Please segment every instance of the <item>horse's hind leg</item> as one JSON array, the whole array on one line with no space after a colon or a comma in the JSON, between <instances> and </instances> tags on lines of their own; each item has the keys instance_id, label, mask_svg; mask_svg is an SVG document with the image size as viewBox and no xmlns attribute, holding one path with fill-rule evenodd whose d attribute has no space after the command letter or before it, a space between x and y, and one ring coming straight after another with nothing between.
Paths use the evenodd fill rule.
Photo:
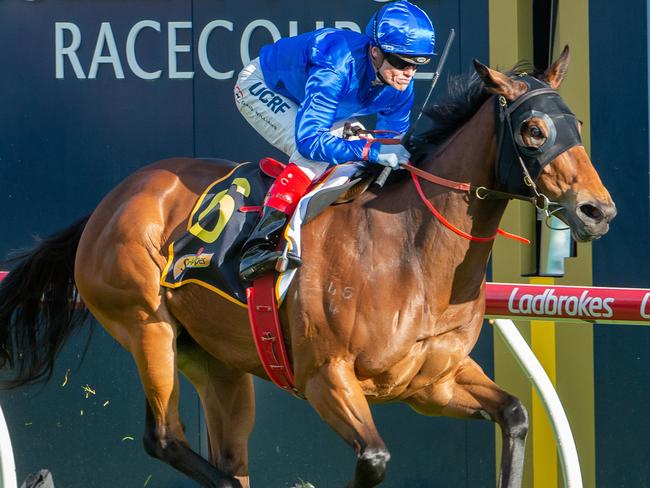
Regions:
<instances>
[{"instance_id":1,"label":"horse's hind leg","mask_svg":"<svg viewBox=\"0 0 650 488\"><path fill-rule=\"evenodd\" d=\"M305 395L308 401L320 415L357 453L357 460L353 479L346 488L370 488L379 484L384 478L390 455L374 424L368 403L355 375L353 365L339 360L326 363L315 374L308 378L305 384Z\"/></svg>"},{"instance_id":2,"label":"horse's hind leg","mask_svg":"<svg viewBox=\"0 0 650 488\"><path fill-rule=\"evenodd\" d=\"M187 333L183 333L178 339L178 362L180 371L192 382L201 400L207 427L211 462L221 470L237 478L244 488L249 488L248 455L248 439L253 428L255 415L255 402L252 375L231 369L210 355L191 339Z\"/></svg>"},{"instance_id":3,"label":"horse's hind leg","mask_svg":"<svg viewBox=\"0 0 650 488\"><path fill-rule=\"evenodd\" d=\"M437 383L421 390L406 400L415 410L426 415L440 415L461 418L489 419L499 424L502 434L502 455L498 488L517 488L521 486L525 451L525 440L528 430L528 419L526 410L519 400L500 389L469 356L461 364L455 374L443 383Z\"/></svg>"},{"instance_id":4,"label":"horse's hind leg","mask_svg":"<svg viewBox=\"0 0 650 488\"><path fill-rule=\"evenodd\" d=\"M147 410L144 440L144 447L149 454L169 464L198 482L201 486L213 488L241 488L241 484L234 478L219 470L191 449L185 437L178 410L179 402L179 380L177 371L176 344L177 329L165 305L161 303L157 310L145 312L142 308L121 309L112 313L121 316L119 320L103 318L102 322L131 353L135 360L147 400Z\"/></svg>"}]
</instances>

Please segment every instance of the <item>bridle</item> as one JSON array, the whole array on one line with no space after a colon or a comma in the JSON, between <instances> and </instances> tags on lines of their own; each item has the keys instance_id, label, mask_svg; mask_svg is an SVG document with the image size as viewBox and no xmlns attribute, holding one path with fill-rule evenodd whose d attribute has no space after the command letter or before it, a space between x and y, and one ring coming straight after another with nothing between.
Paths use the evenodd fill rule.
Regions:
<instances>
[{"instance_id":1,"label":"bridle","mask_svg":"<svg viewBox=\"0 0 650 488\"><path fill-rule=\"evenodd\" d=\"M481 242L493 240L496 236L484 237L475 237L465 233L445 220L426 198L419 182L420 178L438 185L467 193L480 200L497 199L515 199L529 202L546 216L546 223L550 228L549 219L553 214L563 209L562 205L551 200L538 189L535 181L544 168L559 155L571 148L582 144L578 127L578 120L562 100L558 93L547 84L527 74L521 74L517 79L525 83L529 89L518 98L510 102L503 96L495 96L496 131L497 137L496 168L496 180L500 190L445 179L410 165L401 165L401 168L410 172L418 193L431 212L447 227L458 234L468 239ZM521 136L521 127L533 117L542 119L546 124L548 132L546 140L539 148L526 146ZM398 144L402 142L395 139L374 139L371 141L389 144ZM498 229L498 233L522 241L523 239Z\"/></svg>"},{"instance_id":2,"label":"bridle","mask_svg":"<svg viewBox=\"0 0 650 488\"><path fill-rule=\"evenodd\" d=\"M475 196L480 199L496 198L515 199L529 201L548 217L563 208L559 203L551 201L548 197L539 191L535 181L545 167L558 156L574 146L582 145L577 118L562 100L557 91L545 83L527 74L518 75L518 80L526 83L529 89L518 98L509 103L503 95L495 97L496 131L497 135L496 174L497 183L506 190L500 191L480 187L476 189ZM530 147L525 144L521 136L521 127L532 118L539 118L545 122L547 129L546 141L540 147Z\"/></svg>"}]
</instances>

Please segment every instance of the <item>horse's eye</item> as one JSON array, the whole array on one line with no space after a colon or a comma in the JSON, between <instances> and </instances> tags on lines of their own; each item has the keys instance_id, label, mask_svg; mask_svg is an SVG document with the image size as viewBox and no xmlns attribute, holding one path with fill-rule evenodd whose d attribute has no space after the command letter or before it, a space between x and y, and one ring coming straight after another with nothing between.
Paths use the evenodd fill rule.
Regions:
<instances>
[{"instance_id":1,"label":"horse's eye","mask_svg":"<svg viewBox=\"0 0 650 488\"><path fill-rule=\"evenodd\" d=\"M541 129L537 126L531 126L529 130L531 137L532 137L536 139L541 139L545 136L544 135Z\"/></svg>"}]
</instances>

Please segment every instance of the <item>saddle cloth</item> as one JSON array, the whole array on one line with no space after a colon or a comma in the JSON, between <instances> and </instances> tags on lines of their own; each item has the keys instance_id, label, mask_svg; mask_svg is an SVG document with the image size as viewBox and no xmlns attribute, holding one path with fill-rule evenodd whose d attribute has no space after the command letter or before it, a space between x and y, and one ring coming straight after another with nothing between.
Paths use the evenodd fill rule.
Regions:
<instances>
[{"instance_id":1,"label":"saddle cloth","mask_svg":"<svg viewBox=\"0 0 650 488\"><path fill-rule=\"evenodd\" d=\"M257 222L262 203L273 179L262 172L258 164L247 162L239 165L224 177L210 184L195 204L188 220L186 233L169 246L167 264L161 276L161 285L168 288L177 288L188 283L198 284L241 306L246 307L246 290L238 275L241 249ZM292 253L300 256L300 228L334 201L336 197L359 180L354 178L363 171L363 163L347 163L332 167L301 200L284 233L284 240L280 246L281 250L287 246ZM294 269L280 274L276 273L275 294L278 306L282 303L296 270Z\"/></svg>"}]
</instances>

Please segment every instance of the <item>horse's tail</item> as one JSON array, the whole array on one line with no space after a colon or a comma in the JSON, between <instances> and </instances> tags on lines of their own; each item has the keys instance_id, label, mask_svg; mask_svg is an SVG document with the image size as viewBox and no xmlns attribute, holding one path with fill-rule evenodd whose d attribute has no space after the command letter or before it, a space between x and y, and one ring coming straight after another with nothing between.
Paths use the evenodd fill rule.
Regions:
<instances>
[{"instance_id":1,"label":"horse's tail","mask_svg":"<svg viewBox=\"0 0 650 488\"><path fill-rule=\"evenodd\" d=\"M82 325L89 312L77 301L78 296L74 281L74 265L77 248L88 217L84 217L66 229L38 243L34 249L23 252L7 261L13 268L0 284L0 368L12 368L10 378L2 378L0 385L4 388L13 388L49 379L53 371L54 361L64 342Z\"/></svg>"}]
</instances>

